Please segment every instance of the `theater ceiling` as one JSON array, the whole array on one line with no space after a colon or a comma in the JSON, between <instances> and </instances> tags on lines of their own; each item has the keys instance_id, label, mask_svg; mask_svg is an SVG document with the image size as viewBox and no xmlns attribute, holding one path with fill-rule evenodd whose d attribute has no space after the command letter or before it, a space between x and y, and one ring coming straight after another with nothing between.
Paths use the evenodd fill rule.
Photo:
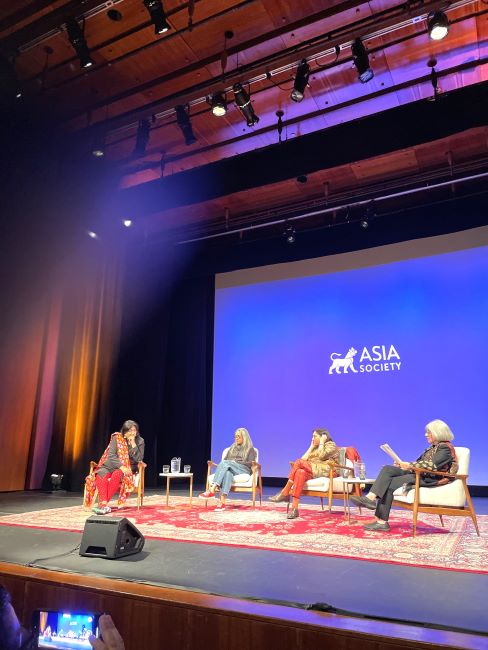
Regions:
<instances>
[{"instance_id":1,"label":"theater ceiling","mask_svg":"<svg viewBox=\"0 0 488 650\"><path fill-rule=\"evenodd\" d=\"M283 156L288 155L287 144L315 133L324 133L403 106L442 101L448 95L488 81L488 4L481 0L461 0L457 2L378 0L193 0L145 0L54 0L19 1L0 5L0 51L5 65L11 67L24 101L34 101L68 132L79 132L87 157L97 150L105 153L100 164L113 166L120 174L120 187L125 189L152 183L221 161L283 145ZM242 224L276 217L276 211L352 195L377 184L397 184L404 178L421 179L439 171L454 174L462 165L477 171L487 162L487 130L477 123L458 132L453 117L452 132L429 142L424 138L396 147L394 133L385 149L370 156L361 147L344 163L313 170L286 178L286 171L260 188L249 187L199 200L165 209L164 201L144 217L150 231L189 225L196 232L215 232L229 217ZM442 10L449 23L446 37L436 41L429 36L429 18ZM306 83L291 97L300 67ZM212 110L223 98L227 103L216 116ZM414 124L398 124L398 130L413 129Z\"/></svg>"}]
</instances>

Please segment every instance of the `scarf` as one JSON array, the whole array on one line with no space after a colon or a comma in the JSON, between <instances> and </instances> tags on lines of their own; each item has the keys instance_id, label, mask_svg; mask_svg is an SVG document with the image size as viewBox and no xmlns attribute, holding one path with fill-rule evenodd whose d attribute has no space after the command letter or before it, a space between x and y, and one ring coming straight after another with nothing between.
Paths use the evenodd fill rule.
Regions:
<instances>
[{"instance_id":1,"label":"scarf","mask_svg":"<svg viewBox=\"0 0 488 650\"><path fill-rule=\"evenodd\" d=\"M108 457L110 442L102 455L98 463L94 469L85 479L85 486L84 507L91 508L93 503L96 491L96 472L105 462ZM117 450L117 454L123 466L130 468L131 467L128 450L127 442L120 432L115 432L110 438L116 437ZM125 502L128 496L135 488L132 471L130 474L124 474L121 484L118 501L118 504L121 505Z\"/></svg>"}]
</instances>

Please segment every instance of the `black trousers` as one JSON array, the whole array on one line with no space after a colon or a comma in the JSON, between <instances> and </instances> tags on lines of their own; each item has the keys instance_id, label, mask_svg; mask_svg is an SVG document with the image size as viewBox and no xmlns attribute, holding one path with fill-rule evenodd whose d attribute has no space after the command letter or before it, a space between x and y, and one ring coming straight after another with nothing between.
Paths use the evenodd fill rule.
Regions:
<instances>
[{"instance_id":1,"label":"black trousers","mask_svg":"<svg viewBox=\"0 0 488 650\"><path fill-rule=\"evenodd\" d=\"M377 505L375 513L376 517L384 521L388 520L393 500L393 492L405 483L411 484L415 483L415 474L395 466L386 465L381 470L377 478L371 487L371 491L378 497L377 501Z\"/></svg>"}]
</instances>

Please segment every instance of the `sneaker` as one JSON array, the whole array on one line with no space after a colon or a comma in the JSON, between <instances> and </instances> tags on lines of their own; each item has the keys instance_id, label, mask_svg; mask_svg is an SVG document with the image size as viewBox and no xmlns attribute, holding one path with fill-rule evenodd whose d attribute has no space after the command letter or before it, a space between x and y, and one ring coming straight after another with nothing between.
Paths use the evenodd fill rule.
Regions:
<instances>
[{"instance_id":1,"label":"sneaker","mask_svg":"<svg viewBox=\"0 0 488 650\"><path fill-rule=\"evenodd\" d=\"M372 531L377 531L386 532L390 530L390 526L387 522L383 523L377 522L379 521L375 521L364 525L363 527L365 530Z\"/></svg>"},{"instance_id":2,"label":"sneaker","mask_svg":"<svg viewBox=\"0 0 488 650\"><path fill-rule=\"evenodd\" d=\"M376 508L376 500L369 499L368 497L362 496L359 497L354 495L350 497L351 502L359 506L364 507L371 510L375 510Z\"/></svg>"},{"instance_id":3,"label":"sneaker","mask_svg":"<svg viewBox=\"0 0 488 650\"><path fill-rule=\"evenodd\" d=\"M268 500L275 503L284 502L288 502L289 500L289 495L285 495L280 492L274 496L268 497Z\"/></svg>"},{"instance_id":4,"label":"sneaker","mask_svg":"<svg viewBox=\"0 0 488 650\"><path fill-rule=\"evenodd\" d=\"M110 513L111 512L111 508L108 505L101 507L96 507L91 510L96 514L101 515L105 515Z\"/></svg>"},{"instance_id":5,"label":"sneaker","mask_svg":"<svg viewBox=\"0 0 488 650\"><path fill-rule=\"evenodd\" d=\"M226 509L226 505L221 503L220 503L216 506L215 510L224 510Z\"/></svg>"},{"instance_id":6,"label":"sneaker","mask_svg":"<svg viewBox=\"0 0 488 650\"><path fill-rule=\"evenodd\" d=\"M199 498L205 499L209 499L215 496L215 492L213 492L210 490L206 490L206 491L199 494Z\"/></svg>"},{"instance_id":7,"label":"sneaker","mask_svg":"<svg viewBox=\"0 0 488 650\"><path fill-rule=\"evenodd\" d=\"M287 515L287 519L294 519L299 517L299 510L296 508L291 508Z\"/></svg>"}]
</instances>

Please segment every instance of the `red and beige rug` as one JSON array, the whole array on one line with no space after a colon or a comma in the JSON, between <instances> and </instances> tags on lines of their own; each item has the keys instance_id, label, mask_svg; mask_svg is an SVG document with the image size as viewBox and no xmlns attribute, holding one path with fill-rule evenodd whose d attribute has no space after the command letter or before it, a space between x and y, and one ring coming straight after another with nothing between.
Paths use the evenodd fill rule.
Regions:
<instances>
[{"instance_id":1,"label":"red and beige rug","mask_svg":"<svg viewBox=\"0 0 488 650\"><path fill-rule=\"evenodd\" d=\"M441 528L438 516L423 515L419 521L417 538L412 536L412 516L407 511L393 511L390 521L391 529L390 533L368 532L361 525L372 518L369 513L361 515L354 508L352 512L352 524L346 523L341 507L334 508L332 513L321 511L320 506L304 504L300 506L300 519L286 520L286 507L265 502L254 509L247 500L228 499L229 507L223 511L216 510L212 499L205 508L205 502L196 498L191 508L186 497L171 497L170 506L166 508L164 496L150 496L145 499L144 507L138 512L132 502L108 516L128 517L147 538L211 544L338 557L460 571L488 573L488 515L478 517L481 536L477 537L472 521L461 517L445 517L445 528ZM59 508L0 517L0 525L75 531L83 531L85 520L91 513L84 511L81 507Z\"/></svg>"}]
</instances>

